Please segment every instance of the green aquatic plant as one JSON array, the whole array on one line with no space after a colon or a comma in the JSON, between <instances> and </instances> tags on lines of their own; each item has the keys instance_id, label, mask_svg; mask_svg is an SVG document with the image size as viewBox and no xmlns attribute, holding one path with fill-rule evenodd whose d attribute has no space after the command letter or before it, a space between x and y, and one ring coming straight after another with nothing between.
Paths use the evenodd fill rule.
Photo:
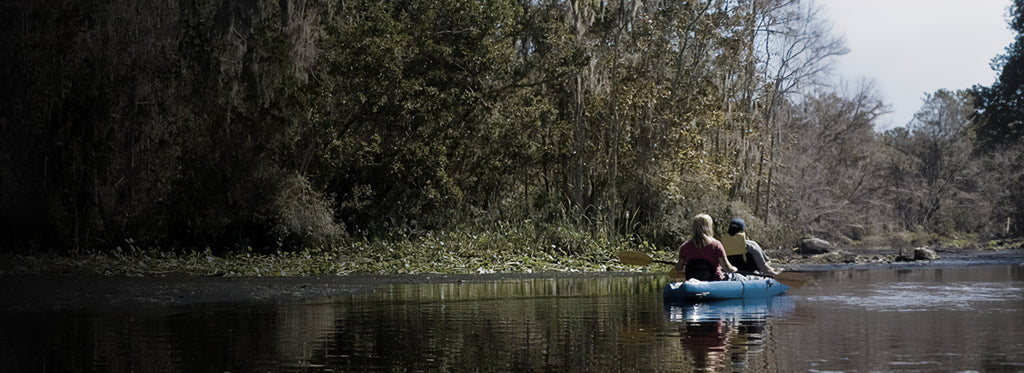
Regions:
<instances>
[{"instance_id":1,"label":"green aquatic plant","mask_svg":"<svg viewBox=\"0 0 1024 373\"><path fill-rule=\"evenodd\" d=\"M420 274L427 273L450 274L622 271L635 271L643 269L621 264L614 254L621 250L642 250L650 252L655 249L649 242L626 239L610 240L581 233L551 233L543 229L512 227L502 231L456 231L434 232L385 240L360 240L329 248L308 248L296 251L279 250L271 253L261 253L248 247L236 250L215 250L211 248L184 250L137 247L130 242L124 247L117 247L112 250L95 250L72 254L37 253L21 255L8 255L1 260L0 275L21 274L59 274L118 276L143 276L177 274L197 276L283 276L373 274Z\"/></svg>"}]
</instances>

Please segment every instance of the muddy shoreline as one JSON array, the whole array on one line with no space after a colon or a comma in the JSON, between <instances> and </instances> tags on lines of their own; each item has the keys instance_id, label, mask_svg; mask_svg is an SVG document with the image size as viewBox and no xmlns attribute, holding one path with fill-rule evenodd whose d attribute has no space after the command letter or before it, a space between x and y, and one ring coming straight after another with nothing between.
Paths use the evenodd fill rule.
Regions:
<instances>
[{"instance_id":1,"label":"muddy shoreline","mask_svg":"<svg viewBox=\"0 0 1024 373\"><path fill-rule=\"evenodd\" d=\"M223 277L168 274L160 276L128 277L34 275L0 277L0 313L94 311L124 311L141 308L157 308L237 302L262 303L291 302L373 291L376 286L388 284L446 283L476 283L520 279L551 278L584 278L640 275L646 273L657 276L657 272L550 272L546 273L514 273L445 275L441 274L256 277ZM820 263L812 260L784 263L781 267L796 271L819 271L878 268L932 268L1011 264L1024 265L1024 249L994 251L962 251L940 252L941 258L933 261L901 262L878 261L831 263ZM653 271L658 267L649 267Z\"/></svg>"}]
</instances>

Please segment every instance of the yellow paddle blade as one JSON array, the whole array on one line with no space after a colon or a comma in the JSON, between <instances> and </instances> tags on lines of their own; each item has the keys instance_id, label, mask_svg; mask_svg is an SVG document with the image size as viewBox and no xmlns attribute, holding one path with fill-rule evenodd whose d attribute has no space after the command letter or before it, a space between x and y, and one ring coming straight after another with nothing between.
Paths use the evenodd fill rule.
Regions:
<instances>
[{"instance_id":1,"label":"yellow paddle blade","mask_svg":"<svg viewBox=\"0 0 1024 373\"><path fill-rule=\"evenodd\" d=\"M678 272L673 268L668 272L668 276L671 278L675 280L682 280L685 278L685 274L680 273Z\"/></svg>"},{"instance_id":2,"label":"yellow paddle blade","mask_svg":"<svg viewBox=\"0 0 1024 373\"><path fill-rule=\"evenodd\" d=\"M788 272L783 272L773 277L777 280L777 281L785 285L789 286L793 288L798 288L804 285L808 281L810 280L809 276L800 273Z\"/></svg>"},{"instance_id":3,"label":"yellow paddle blade","mask_svg":"<svg viewBox=\"0 0 1024 373\"><path fill-rule=\"evenodd\" d=\"M650 264L654 261L652 257L646 254L640 252L634 251L620 251L618 254L620 261L625 264L636 265L646 265Z\"/></svg>"}]
</instances>

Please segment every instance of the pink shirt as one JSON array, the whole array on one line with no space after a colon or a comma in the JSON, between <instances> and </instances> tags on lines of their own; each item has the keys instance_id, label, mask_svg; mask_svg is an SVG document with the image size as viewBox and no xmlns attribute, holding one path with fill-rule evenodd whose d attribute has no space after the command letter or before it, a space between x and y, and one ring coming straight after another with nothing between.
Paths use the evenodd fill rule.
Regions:
<instances>
[{"instance_id":1,"label":"pink shirt","mask_svg":"<svg viewBox=\"0 0 1024 373\"><path fill-rule=\"evenodd\" d=\"M720 241L714 239L707 245L700 248L695 247L691 240L686 241L679 249L679 263L685 263L690 260L699 259L705 259L715 268L716 276L720 279L724 278L720 263L720 259L726 256L724 247Z\"/></svg>"}]
</instances>

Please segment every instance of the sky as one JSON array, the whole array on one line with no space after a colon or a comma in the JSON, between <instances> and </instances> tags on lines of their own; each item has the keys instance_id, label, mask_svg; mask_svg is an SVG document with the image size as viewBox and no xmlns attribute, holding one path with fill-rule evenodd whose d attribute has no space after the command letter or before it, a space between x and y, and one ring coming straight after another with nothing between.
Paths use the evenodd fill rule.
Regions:
<instances>
[{"instance_id":1,"label":"sky","mask_svg":"<svg viewBox=\"0 0 1024 373\"><path fill-rule=\"evenodd\" d=\"M898 126L905 126L922 105L925 93L932 93L940 89L956 90L969 88L976 84L987 86L995 81L997 73L990 68L991 59L1003 53L1015 37L1007 22L1007 11L1012 0L816 0L824 9L824 16L832 20L835 33L845 36L850 53L837 58L834 72L847 84L856 87L861 80L870 80L893 112L878 118L875 131L882 131Z\"/></svg>"}]
</instances>

